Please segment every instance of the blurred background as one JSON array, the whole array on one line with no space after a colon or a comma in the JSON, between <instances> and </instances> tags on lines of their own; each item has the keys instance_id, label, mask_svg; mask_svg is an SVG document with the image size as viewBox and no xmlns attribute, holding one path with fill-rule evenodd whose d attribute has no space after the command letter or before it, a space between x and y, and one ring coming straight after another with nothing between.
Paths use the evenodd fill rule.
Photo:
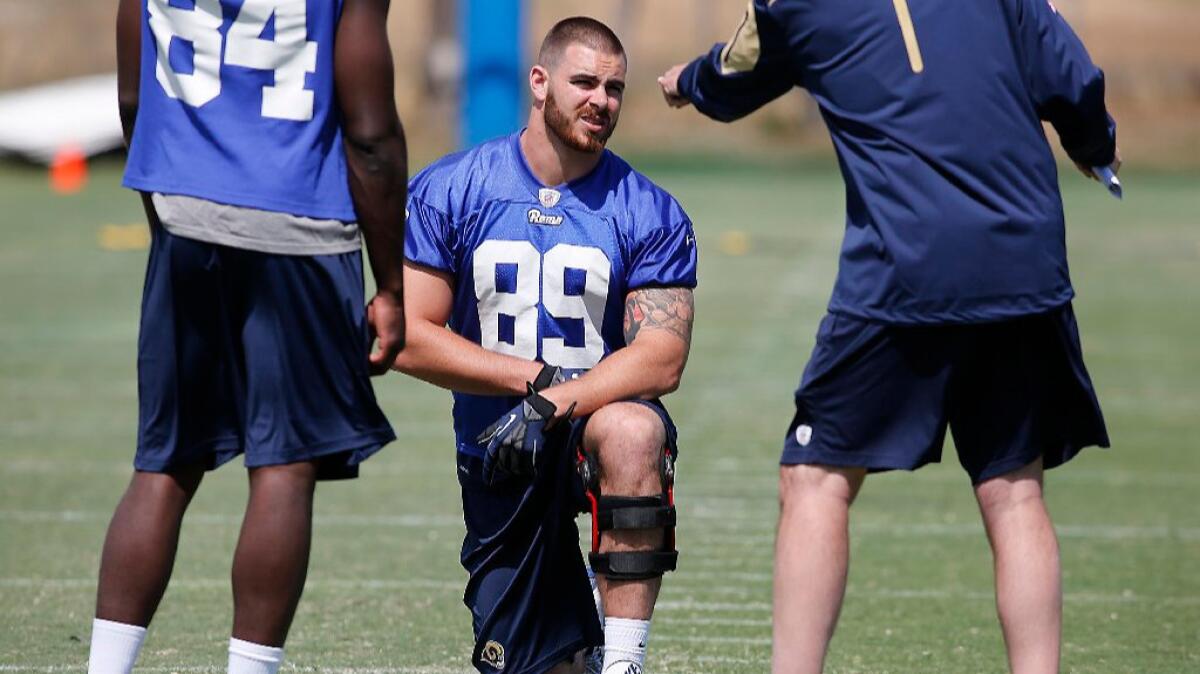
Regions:
<instances>
[{"instance_id":1,"label":"blurred background","mask_svg":"<svg viewBox=\"0 0 1200 674\"><path fill-rule=\"evenodd\" d=\"M679 199L694 221L701 261L694 342L683 386L666 400L679 427L680 570L665 579L646 670L664 674L760 674L768 669L771 639L770 597L778 457L798 382L834 279L844 216L843 186L823 124L804 92L796 91L729 127L662 105L656 75L730 36L746 0L393 0L389 24L396 63L396 96L409 135L412 171L471 139L513 131L525 116L526 69L542 35L557 19L585 12L613 25L628 49L631 69L622 120L612 147ZM113 42L116 0L0 0L0 155L0 245L0 672L55 674L85 669L99 553L107 522L130 476L137 421L136 347L148 232L138 198L120 185L124 159L118 148ZM1064 165L1060 173L1082 345L1114 442L1111 451L1089 450L1047 477L1047 496L1061 539L1065 589L1064 674L1200 672L1200 451L1200 7L1200 0L1055 0L1105 71L1125 165L1123 203ZM319 487L310 578L288 645L289 672L335 671L344 674L458 674L470 671L470 616L461 603L464 575L456 561L463 534L447 392L392 373L375 380L376 392L400 439L364 465L361 479ZM849 591L829 660L828 674L953 674L1007 671L991 590L991 557L971 492L948 441L942 462L915 473L872 476L854 506ZM245 501L245 472L234 464L207 476L184 524L175 574L142 654L141 673L221 673L230 615L228 569Z\"/></svg>"},{"instance_id":2,"label":"blurred background","mask_svg":"<svg viewBox=\"0 0 1200 674\"><path fill-rule=\"evenodd\" d=\"M629 91L621 128L614 138L614 148L653 152L763 153L789 155L832 152L819 116L804 92L794 91L742 123L717 133L705 133L716 124L693 114L673 114L660 101L654 77L674 63L693 57L731 34L746 4L737 0L472 0L479 19L472 27L468 0L401 0L393 3L389 23L396 63L396 97L413 146L414 168L459 145L464 136L460 112L465 106L466 82L478 85L490 72L510 81L514 96L524 92L524 73L543 34L556 20L574 14L589 14L613 26L626 45L630 59ZM1073 25L1107 75L1109 104L1119 122L1122 152L1129 163L1172 168L1200 166L1200 4L1192 0L1057 0L1056 4ZM115 0L0 0L0 92L72 77L113 72ZM493 38L479 34L490 28L516 49L501 54L500 68L489 70L486 51ZM466 35L485 48L471 51ZM520 58L519 66L504 59Z\"/></svg>"}]
</instances>

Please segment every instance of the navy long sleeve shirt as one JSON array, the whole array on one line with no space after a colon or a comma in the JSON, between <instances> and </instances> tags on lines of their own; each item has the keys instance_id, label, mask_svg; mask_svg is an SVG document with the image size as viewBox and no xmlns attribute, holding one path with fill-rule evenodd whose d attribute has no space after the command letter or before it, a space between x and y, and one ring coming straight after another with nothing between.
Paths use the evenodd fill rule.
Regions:
<instances>
[{"instance_id":1,"label":"navy long sleeve shirt","mask_svg":"<svg viewBox=\"0 0 1200 674\"><path fill-rule=\"evenodd\" d=\"M1104 106L1104 77L1069 26L1047 0L753 0L733 38L685 67L679 89L702 113L724 122L740 118L799 85L816 99L833 139L846 185L848 222L830 311L897 324L987 322L1046 311L1069 302L1073 296L1066 256L1063 213L1056 164L1040 122L1051 122L1071 159L1091 165L1108 165L1115 153L1115 125Z\"/></svg>"}]
</instances>

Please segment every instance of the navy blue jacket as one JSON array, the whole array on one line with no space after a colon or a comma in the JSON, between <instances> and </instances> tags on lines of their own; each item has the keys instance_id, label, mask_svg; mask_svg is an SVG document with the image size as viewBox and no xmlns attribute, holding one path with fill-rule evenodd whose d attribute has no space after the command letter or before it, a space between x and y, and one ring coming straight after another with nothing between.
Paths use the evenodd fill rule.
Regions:
<instances>
[{"instance_id":1,"label":"navy blue jacket","mask_svg":"<svg viewBox=\"0 0 1200 674\"><path fill-rule=\"evenodd\" d=\"M702 113L724 122L740 118L799 85L816 99L834 142L846 186L847 228L830 310L872 320L904 324L983 322L1042 312L1069 302L1073 295L1066 258L1063 213L1056 166L1041 121L1054 125L1070 158L1090 165L1107 166L1115 156L1115 125L1104 106L1104 77L1071 29L1048 0L754 0L733 38L687 66L680 79L680 90Z\"/></svg>"}]
</instances>

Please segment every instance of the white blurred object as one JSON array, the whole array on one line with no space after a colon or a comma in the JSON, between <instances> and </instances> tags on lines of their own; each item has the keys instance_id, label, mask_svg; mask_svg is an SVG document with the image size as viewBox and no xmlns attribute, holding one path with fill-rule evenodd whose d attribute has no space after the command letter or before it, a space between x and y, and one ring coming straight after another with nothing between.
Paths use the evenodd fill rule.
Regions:
<instances>
[{"instance_id":1,"label":"white blurred object","mask_svg":"<svg viewBox=\"0 0 1200 674\"><path fill-rule=\"evenodd\" d=\"M63 148L74 147L88 157L122 147L123 141L117 102L117 76L113 73L65 80L24 89L0 92L0 155L14 154L48 165Z\"/></svg>"},{"instance_id":2,"label":"white blurred object","mask_svg":"<svg viewBox=\"0 0 1200 674\"><path fill-rule=\"evenodd\" d=\"M1118 199L1123 199L1123 189L1120 181L1110 166L1094 167L1091 169L1094 176L1104 185L1111 195Z\"/></svg>"}]
</instances>

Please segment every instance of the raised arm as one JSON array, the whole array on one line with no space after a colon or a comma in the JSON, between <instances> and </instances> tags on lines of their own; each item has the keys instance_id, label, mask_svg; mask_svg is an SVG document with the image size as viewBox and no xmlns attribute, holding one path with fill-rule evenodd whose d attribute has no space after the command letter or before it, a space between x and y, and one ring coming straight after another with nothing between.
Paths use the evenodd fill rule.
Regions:
<instances>
[{"instance_id":1,"label":"raised arm","mask_svg":"<svg viewBox=\"0 0 1200 674\"><path fill-rule=\"evenodd\" d=\"M582 376L546 390L541 395L553 403L561 415L575 403L574 416L587 415L610 403L629 399L650 399L666 395L678 388L690 349L694 310L693 291L689 288L672 287L658 288L651 287L632 290L626 297L624 323L627 346L614 352Z\"/></svg>"},{"instance_id":2,"label":"raised arm","mask_svg":"<svg viewBox=\"0 0 1200 674\"><path fill-rule=\"evenodd\" d=\"M527 382L534 381L542 367L540 363L490 351L446 329L453 305L453 277L448 273L405 261L404 273L405 311L407 319L407 345L395 360L392 368L445 388L465 393L484 395L525 395Z\"/></svg>"},{"instance_id":3,"label":"raised arm","mask_svg":"<svg viewBox=\"0 0 1200 674\"><path fill-rule=\"evenodd\" d=\"M335 39L334 68L338 103L341 112L350 191L366 247L377 290L368 307L368 320L379 344L378 350L370 355L370 367L373 374L386 372L405 341L403 274L404 206L406 201L407 153L404 133L395 107L393 61L386 30L388 0L345 0Z\"/></svg>"},{"instance_id":4,"label":"raised arm","mask_svg":"<svg viewBox=\"0 0 1200 674\"><path fill-rule=\"evenodd\" d=\"M747 115L790 90L795 83L788 67L786 45L782 29L772 16L768 0L753 0L728 43L716 45L706 54L685 65L681 64L670 69L658 80L668 104L679 108L691 102L702 113L717 120L729 122Z\"/></svg>"},{"instance_id":5,"label":"raised arm","mask_svg":"<svg viewBox=\"0 0 1200 674\"><path fill-rule=\"evenodd\" d=\"M1116 156L1116 127L1105 106L1105 81L1103 72L1094 65L1085 47L1064 19L1047 0L1013 0L1011 5L1018 34L1029 88L1040 118L1054 125L1066 154L1089 174L1091 166L1106 166L1114 163Z\"/></svg>"}]
</instances>

